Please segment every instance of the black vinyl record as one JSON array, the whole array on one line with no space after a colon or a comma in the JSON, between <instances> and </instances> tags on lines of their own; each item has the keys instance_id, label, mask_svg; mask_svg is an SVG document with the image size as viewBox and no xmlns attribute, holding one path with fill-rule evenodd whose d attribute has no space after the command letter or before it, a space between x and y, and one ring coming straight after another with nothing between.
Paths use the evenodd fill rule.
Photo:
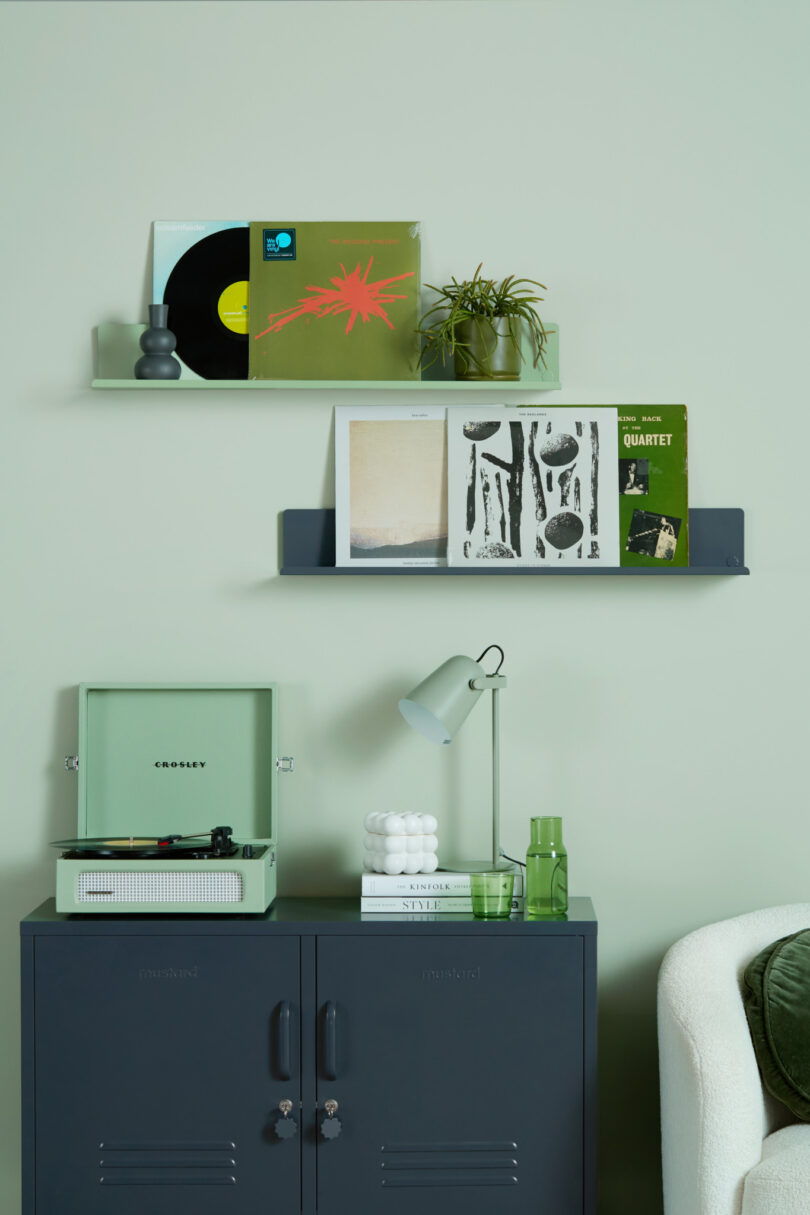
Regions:
<instances>
[{"instance_id":1,"label":"black vinyl record","mask_svg":"<svg viewBox=\"0 0 810 1215\"><path fill-rule=\"evenodd\" d=\"M86 856L109 857L127 857L139 859L171 855L175 856L198 851L204 848L206 841L199 838L161 842L158 838L130 837L100 838L84 838L51 842L51 846L74 853L79 853Z\"/></svg>"},{"instance_id":2,"label":"black vinyl record","mask_svg":"<svg viewBox=\"0 0 810 1215\"><path fill-rule=\"evenodd\" d=\"M200 838L164 841L155 838L133 837L112 838L84 838L72 840L53 841L51 846L60 848L66 857L74 859L136 859L165 860L173 858L194 859L209 859L213 857L230 857L238 851L237 846L232 843L217 852L213 850L210 842Z\"/></svg>"},{"instance_id":3,"label":"black vinyl record","mask_svg":"<svg viewBox=\"0 0 810 1215\"><path fill-rule=\"evenodd\" d=\"M224 323L220 315L220 302L224 292L234 284L249 281L249 228L243 227L222 230L205 237L190 247L178 260L167 280L163 302L169 306L168 325L177 338L177 356L194 372L206 379L246 379L248 375L248 333L235 332Z\"/></svg>"}]
</instances>

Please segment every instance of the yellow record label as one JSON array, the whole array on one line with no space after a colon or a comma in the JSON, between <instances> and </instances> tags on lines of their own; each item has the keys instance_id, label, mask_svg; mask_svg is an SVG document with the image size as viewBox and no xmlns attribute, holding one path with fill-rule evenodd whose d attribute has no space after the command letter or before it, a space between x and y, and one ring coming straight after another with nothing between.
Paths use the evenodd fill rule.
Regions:
<instances>
[{"instance_id":1,"label":"yellow record label","mask_svg":"<svg viewBox=\"0 0 810 1215\"><path fill-rule=\"evenodd\" d=\"M235 333L248 335L248 291L249 285L247 280L240 280L229 285L220 295L217 306L219 318L225 327Z\"/></svg>"},{"instance_id":2,"label":"yellow record label","mask_svg":"<svg viewBox=\"0 0 810 1215\"><path fill-rule=\"evenodd\" d=\"M129 847L141 848L157 846L157 838L146 838L128 837L120 839L106 839L101 842L103 846L120 848Z\"/></svg>"}]
</instances>

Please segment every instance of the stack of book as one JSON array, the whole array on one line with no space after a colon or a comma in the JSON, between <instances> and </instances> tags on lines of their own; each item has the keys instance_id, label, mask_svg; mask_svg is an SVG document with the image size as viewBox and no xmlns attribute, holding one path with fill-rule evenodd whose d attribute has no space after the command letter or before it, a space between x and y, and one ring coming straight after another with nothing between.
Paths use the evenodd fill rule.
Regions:
<instances>
[{"instance_id":1,"label":"stack of book","mask_svg":"<svg viewBox=\"0 0 810 1215\"><path fill-rule=\"evenodd\" d=\"M389 875L365 872L362 877L361 912L386 913L472 913L469 873L438 870L430 874L401 875ZM523 869L515 865L512 911L523 913L525 905Z\"/></svg>"}]
</instances>

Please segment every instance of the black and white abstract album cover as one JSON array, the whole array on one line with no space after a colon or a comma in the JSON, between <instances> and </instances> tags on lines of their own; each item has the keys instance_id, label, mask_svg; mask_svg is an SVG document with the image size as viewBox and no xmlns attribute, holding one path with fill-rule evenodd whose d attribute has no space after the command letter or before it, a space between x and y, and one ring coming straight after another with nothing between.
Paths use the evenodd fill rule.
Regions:
<instances>
[{"instance_id":1,"label":"black and white abstract album cover","mask_svg":"<svg viewBox=\"0 0 810 1215\"><path fill-rule=\"evenodd\" d=\"M451 565L493 563L537 566L551 564L619 566L619 532L616 475L618 456L617 409L608 407L571 406L546 409L523 407L495 407L488 410L448 408L448 560Z\"/></svg>"}]
</instances>

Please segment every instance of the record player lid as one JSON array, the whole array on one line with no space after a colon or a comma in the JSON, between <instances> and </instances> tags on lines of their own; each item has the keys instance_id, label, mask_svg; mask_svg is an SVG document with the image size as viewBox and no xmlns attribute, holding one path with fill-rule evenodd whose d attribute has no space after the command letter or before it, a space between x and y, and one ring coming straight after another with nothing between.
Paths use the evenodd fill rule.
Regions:
<instances>
[{"instance_id":1,"label":"record player lid","mask_svg":"<svg viewBox=\"0 0 810 1215\"><path fill-rule=\"evenodd\" d=\"M276 742L277 692L275 684L81 684L79 691L79 779L78 836L83 837L129 836L133 831L145 836L182 835L221 821L232 825L235 840L274 840L276 825Z\"/></svg>"}]
</instances>

